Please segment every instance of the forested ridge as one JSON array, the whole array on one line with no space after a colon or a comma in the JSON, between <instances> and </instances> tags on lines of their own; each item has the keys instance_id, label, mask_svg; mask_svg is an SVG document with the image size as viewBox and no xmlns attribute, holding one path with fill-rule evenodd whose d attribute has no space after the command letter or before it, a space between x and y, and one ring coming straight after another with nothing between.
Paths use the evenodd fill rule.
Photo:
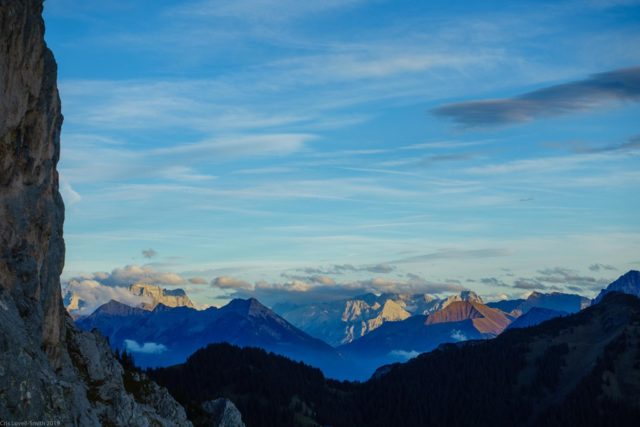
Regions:
<instances>
[{"instance_id":1,"label":"forested ridge","mask_svg":"<svg viewBox=\"0 0 640 427\"><path fill-rule=\"evenodd\" d=\"M197 420L200 402L223 396L234 401L242 413L247 426L305 426L309 425L354 426L414 426L437 425L459 426L478 425L504 426L523 425L636 425L640 415L640 300L632 296L611 293L603 302L574 315L553 319L535 327L508 331L494 340L445 345L435 351L423 354L408 362L391 367L388 372L363 383L338 382L326 379L318 369L255 348L240 348L225 344L212 345L195 353L185 364L148 371L152 377L171 391L187 408L193 420Z\"/></svg>"}]
</instances>

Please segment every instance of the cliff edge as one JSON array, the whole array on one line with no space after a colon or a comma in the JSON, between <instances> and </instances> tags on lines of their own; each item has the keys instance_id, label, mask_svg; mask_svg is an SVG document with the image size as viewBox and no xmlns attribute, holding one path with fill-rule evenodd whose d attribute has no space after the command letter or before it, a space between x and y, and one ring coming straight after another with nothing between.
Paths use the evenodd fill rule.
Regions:
<instances>
[{"instance_id":1,"label":"cliff edge","mask_svg":"<svg viewBox=\"0 0 640 427\"><path fill-rule=\"evenodd\" d=\"M173 426L190 425L183 408L163 389L142 375L128 375L113 356L105 339L98 334L79 332L63 309L59 278L63 267L65 250L63 236L64 206L59 191L57 165L60 151L61 109L56 83L57 69L54 58L44 41L44 24L42 18L43 0L0 0L0 421L50 421L59 425L108 425L137 426L160 425Z\"/></svg>"}]
</instances>

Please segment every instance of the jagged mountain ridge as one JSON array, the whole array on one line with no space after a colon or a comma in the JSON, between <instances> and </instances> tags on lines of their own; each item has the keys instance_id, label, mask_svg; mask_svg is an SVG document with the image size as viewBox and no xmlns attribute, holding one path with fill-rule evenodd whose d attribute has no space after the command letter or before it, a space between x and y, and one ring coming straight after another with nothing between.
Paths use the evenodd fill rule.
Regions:
<instances>
[{"instance_id":1,"label":"jagged mountain ridge","mask_svg":"<svg viewBox=\"0 0 640 427\"><path fill-rule=\"evenodd\" d=\"M635 425L640 411L640 354L640 300L626 295L614 294L600 306L596 305L573 315L556 318L534 327L507 331L494 340L447 346L431 353L424 354L407 363L390 367L388 373L365 385L355 403L364 416L355 424L378 426L386 425L393 420L403 425L436 425L451 421L454 409L443 402L456 401L456 408L464 407L467 417L456 411L455 425L530 425ZM490 396L491 405L475 394L462 390L482 390L482 396ZM383 403L392 396L398 404L390 408ZM429 393L430 384L438 384L438 393ZM402 419L402 414L412 414L411 420Z\"/></svg>"},{"instance_id":2,"label":"jagged mountain ridge","mask_svg":"<svg viewBox=\"0 0 640 427\"><path fill-rule=\"evenodd\" d=\"M379 366L406 360L421 353L430 351L445 343L452 343L469 340L493 338L502 332L512 321L513 317L497 309L491 308L472 299L468 301L451 300L445 307L428 315L415 315L403 321L385 323L379 328L360 338L337 348L346 356L358 361L359 365L365 369L367 377L373 373Z\"/></svg>"},{"instance_id":3,"label":"jagged mountain ridge","mask_svg":"<svg viewBox=\"0 0 640 427\"><path fill-rule=\"evenodd\" d=\"M569 313L576 313L592 304L588 298L575 294L569 294L557 292L546 293L536 292L532 292L526 300L515 309L524 314L534 307L544 308L559 311L563 311Z\"/></svg>"},{"instance_id":4,"label":"jagged mountain ridge","mask_svg":"<svg viewBox=\"0 0 640 427\"><path fill-rule=\"evenodd\" d=\"M509 330L492 340L445 345L407 362L384 367L375 377L363 383L340 383L325 379L319 371L255 349L213 345L199 351L184 364L152 371L151 375L182 398L181 402L192 409L215 394L236 399L247 420L265 420L265 414L282 414L278 422L271 421L277 416L268 417L264 425L301 427L306 425L357 426L423 426L427 425L480 426L569 426L635 426L640 415L640 299L614 292L600 303L575 314L557 318L529 328ZM275 370L291 372L286 378L274 374Z\"/></svg>"},{"instance_id":5,"label":"jagged mountain ridge","mask_svg":"<svg viewBox=\"0 0 640 427\"><path fill-rule=\"evenodd\" d=\"M128 307L123 304L113 301L102 306L91 315L77 321L77 325L84 330L97 329L107 336L113 348L138 350L133 353L137 363L142 366L165 366L184 362L193 352L211 343L226 342L242 346L255 346L321 367L326 372L341 378L350 373L354 368L345 361L335 349L318 339L310 336L294 326L255 299L236 299L221 308L211 307L205 310L197 310L187 307L167 307L161 304L151 311ZM151 353L140 351L136 346L143 346L149 342L159 351Z\"/></svg>"},{"instance_id":6,"label":"jagged mountain ridge","mask_svg":"<svg viewBox=\"0 0 640 427\"><path fill-rule=\"evenodd\" d=\"M129 347L141 353L134 355L141 366L162 366L182 362L193 352L209 343L230 342L245 346L258 346L323 368L326 374L339 378L365 379L380 365L406 360L422 352L430 351L442 344L467 340L493 338L502 332L515 317L481 303L481 299L472 291L440 299L398 294L364 295L347 301L344 318L353 319L362 316L362 307L376 310L378 316L368 320L371 325L383 318L373 331L347 345L340 346L327 360L322 360L330 351L327 345L322 352L301 350L309 345L301 342L283 344L284 331L291 331L293 326L254 299L246 300L234 300L221 309L211 308L199 312L187 307L171 308L159 304L148 316L142 309L133 310L113 301L99 308L93 315L78 321L78 325L87 331L96 328L109 337L113 348ZM429 316L419 315L411 316L403 307L417 309L418 304L409 305L417 299L428 300L434 310ZM387 314L399 311L401 320L392 321ZM144 352L145 342L154 347L156 352ZM340 363L348 364L349 368L336 368ZM119 309L125 316L114 315ZM271 326L265 328L264 321Z\"/></svg>"},{"instance_id":7,"label":"jagged mountain ridge","mask_svg":"<svg viewBox=\"0 0 640 427\"><path fill-rule=\"evenodd\" d=\"M142 366L165 366L172 363L182 363L190 353L210 343L225 342L256 346L301 360L323 368L328 375L340 378L365 379L380 365L406 360L420 353L432 350L442 344L468 340L493 338L501 332L517 317L481 303L482 299L470 290L440 299L425 295L397 294L365 294L352 299L295 308L317 324L330 328L338 322L341 333L350 320L364 326L358 331L362 336L338 348L339 357L331 356L329 363L317 354L297 352L303 345L279 345L281 332L274 332L279 328L266 328L257 319L261 318L286 330L293 326L256 300L234 300L219 313L215 307L201 312L186 308L172 310L161 304L147 317L142 310L130 311L128 307L124 308L125 316L113 316L111 305L118 306L113 301L98 309L89 319L82 319L77 323L85 330L96 328L109 337L114 348L129 347L140 353L135 356ZM532 293L529 299L522 302L518 306L541 304L580 304L583 298L576 295ZM225 323L232 312L238 315L241 329ZM349 368L336 368L337 361L341 356L349 361ZM405 309L428 311L429 315L413 315ZM145 352L145 343L149 343L148 350L157 349L153 353ZM527 327L546 319L528 322ZM317 312L318 307L324 308L323 315ZM367 315L374 316L365 321Z\"/></svg>"},{"instance_id":8,"label":"jagged mountain ridge","mask_svg":"<svg viewBox=\"0 0 640 427\"><path fill-rule=\"evenodd\" d=\"M192 308L196 308L183 289L172 289L174 290L165 289L159 286L145 283L135 283L129 287L129 291L134 295L142 297L150 298L151 302L142 302L141 307L147 310L153 310L157 305L162 304L169 307L179 307L183 306Z\"/></svg>"},{"instance_id":9,"label":"jagged mountain ridge","mask_svg":"<svg viewBox=\"0 0 640 427\"><path fill-rule=\"evenodd\" d=\"M130 305L132 300L138 301L138 306L146 310L153 310L157 305L161 304L171 307L177 307L184 306L194 308L196 307L184 290L179 288L175 289L165 289L158 285L141 282L137 282L127 287L116 287L122 289L126 289L131 298L124 300L118 296L122 297L122 294L111 295L112 299L128 305ZM69 284L64 288L63 297L63 302L66 309L73 318L78 318L91 313L86 313L84 309L91 309L92 305L88 304L83 298L86 298L86 294L79 295L74 286ZM103 299L101 303L107 303L107 299ZM96 294L94 299L100 300ZM89 292L86 288L82 292Z\"/></svg>"},{"instance_id":10,"label":"jagged mountain ridge","mask_svg":"<svg viewBox=\"0 0 640 427\"><path fill-rule=\"evenodd\" d=\"M413 294L385 293L378 295L370 293L343 300L296 306L282 305L273 308L290 322L311 335L319 338L332 345L337 346L349 343L367 334L388 322L402 321L416 314L426 315L440 310L457 301L474 301L482 303L482 299L472 291L464 291L459 294L440 299L428 294Z\"/></svg>"},{"instance_id":11,"label":"jagged mountain ridge","mask_svg":"<svg viewBox=\"0 0 640 427\"><path fill-rule=\"evenodd\" d=\"M536 307L569 313L575 313L589 306L591 302L588 298L575 294L570 294L558 292L544 293L534 291L525 299L505 300L487 303L487 305L493 308L497 308L516 317L526 313L533 308Z\"/></svg>"}]
</instances>

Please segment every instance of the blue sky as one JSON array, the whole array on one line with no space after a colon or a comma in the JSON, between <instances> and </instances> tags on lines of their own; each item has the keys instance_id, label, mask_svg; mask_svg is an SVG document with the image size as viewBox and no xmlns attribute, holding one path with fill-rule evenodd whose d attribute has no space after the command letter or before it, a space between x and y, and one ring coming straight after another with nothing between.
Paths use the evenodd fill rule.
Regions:
<instances>
[{"instance_id":1,"label":"blue sky","mask_svg":"<svg viewBox=\"0 0 640 427\"><path fill-rule=\"evenodd\" d=\"M506 2L441 2L333 0L306 3L290 0L184 1L46 0L47 40L59 63L59 83L65 118L62 137L61 184L67 208L65 231L67 246L66 277L141 265L146 272L177 273L186 280L183 284L201 304L218 303L230 297L254 294L269 302L282 298L319 298L362 289L443 292L469 287L487 296L516 295L532 290L570 290L592 295L598 287L640 263L640 168L640 88L640 3L630 1Z\"/></svg>"}]
</instances>

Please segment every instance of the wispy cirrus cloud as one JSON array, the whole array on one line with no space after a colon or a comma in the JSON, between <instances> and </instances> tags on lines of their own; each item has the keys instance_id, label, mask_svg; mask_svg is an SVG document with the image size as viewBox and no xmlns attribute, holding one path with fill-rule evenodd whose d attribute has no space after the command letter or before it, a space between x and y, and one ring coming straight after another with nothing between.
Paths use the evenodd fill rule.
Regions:
<instances>
[{"instance_id":1,"label":"wispy cirrus cloud","mask_svg":"<svg viewBox=\"0 0 640 427\"><path fill-rule=\"evenodd\" d=\"M500 248L487 248L485 249L464 250L456 249L444 249L440 251L427 254L413 256L400 259L390 262L394 264L400 264L424 262L443 259L463 259L486 258L501 257L511 255L511 250Z\"/></svg>"},{"instance_id":2,"label":"wispy cirrus cloud","mask_svg":"<svg viewBox=\"0 0 640 427\"><path fill-rule=\"evenodd\" d=\"M211 170L211 165L241 159L276 157L287 156L305 149L307 145L317 137L311 134L281 133L267 133L257 134L232 135L183 144L178 143L162 148L135 149L119 146L107 145L83 135L69 135L63 137L64 173L68 180L77 183L136 180L153 178L177 182L196 183L204 183L218 178L205 170ZM72 204L75 200L72 193L69 197ZM64 185L70 185L67 180Z\"/></svg>"},{"instance_id":3,"label":"wispy cirrus cloud","mask_svg":"<svg viewBox=\"0 0 640 427\"><path fill-rule=\"evenodd\" d=\"M538 269L536 277L521 277L513 281L513 287L517 289L544 291L564 291L568 290L581 293L596 291L606 286L610 281L610 279L590 276L582 274L573 269L564 267ZM589 270L593 271L600 271L600 264L593 264L598 268Z\"/></svg>"},{"instance_id":4,"label":"wispy cirrus cloud","mask_svg":"<svg viewBox=\"0 0 640 427\"><path fill-rule=\"evenodd\" d=\"M280 155L293 153L302 149L305 143L316 138L313 134L265 134L263 135L245 135L189 144L183 144L154 150L151 154L160 155L180 156L178 155L199 156L215 155L222 156L249 156Z\"/></svg>"},{"instance_id":5,"label":"wispy cirrus cloud","mask_svg":"<svg viewBox=\"0 0 640 427\"><path fill-rule=\"evenodd\" d=\"M444 105L436 108L431 112L437 116L451 119L456 123L464 127L473 127L492 126L526 122L541 118L561 115L593 109L615 101L631 101L636 102L640 100L640 67L634 67L595 74L586 79L552 86L525 93L512 98L467 101Z\"/></svg>"},{"instance_id":6,"label":"wispy cirrus cloud","mask_svg":"<svg viewBox=\"0 0 640 427\"><path fill-rule=\"evenodd\" d=\"M552 287L546 285L537 280L533 279L523 278L517 278L513 284L513 288L525 290L535 291L554 290L560 290L560 288L556 286L553 290Z\"/></svg>"},{"instance_id":7,"label":"wispy cirrus cloud","mask_svg":"<svg viewBox=\"0 0 640 427\"><path fill-rule=\"evenodd\" d=\"M635 151L640 150L640 134L629 138L624 142L612 144L608 144L603 146L595 147L584 147L578 146L573 150L579 153L598 153L621 152L631 152Z\"/></svg>"},{"instance_id":8,"label":"wispy cirrus cloud","mask_svg":"<svg viewBox=\"0 0 640 427\"><path fill-rule=\"evenodd\" d=\"M607 264L594 263L596 264L590 264L589 269L590 271L597 272L601 270L613 271L617 270L617 268L611 265Z\"/></svg>"},{"instance_id":9,"label":"wispy cirrus cloud","mask_svg":"<svg viewBox=\"0 0 640 427\"><path fill-rule=\"evenodd\" d=\"M610 144L598 147L573 147L567 143L573 154L521 159L495 164L489 163L484 165L467 168L465 172L476 175L516 174L514 173L567 171L579 168L591 167L595 164L601 165L620 161L640 156L640 139L635 136L622 143Z\"/></svg>"},{"instance_id":10,"label":"wispy cirrus cloud","mask_svg":"<svg viewBox=\"0 0 640 427\"><path fill-rule=\"evenodd\" d=\"M293 19L339 9L347 8L362 2L364 0L327 0L320 2L301 2L294 0L239 0L232 2L217 0L201 0L175 8L172 13L190 17L209 18L213 17L224 18L234 18L239 20L256 22L262 25L273 23L279 23Z\"/></svg>"},{"instance_id":11,"label":"wispy cirrus cloud","mask_svg":"<svg viewBox=\"0 0 640 427\"><path fill-rule=\"evenodd\" d=\"M498 278L494 277L488 277L484 278L481 278L480 281L483 284L494 287L509 287L509 285L502 280Z\"/></svg>"},{"instance_id":12,"label":"wispy cirrus cloud","mask_svg":"<svg viewBox=\"0 0 640 427\"><path fill-rule=\"evenodd\" d=\"M383 263L379 264L365 265L356 266L352 264L337 264L325 267L309 267L299 270L309 274L332 275L341 275L347 273L361 272L380 273L390 273L397 269L394 265Z\"/></svg>"},{"instance_id":13,"label":"wispy cirrus cloud","mask_svg":"<svg viewBox=\"0 0 640 427\"><path fill-rule=\"evenodd\" d=\"M423 111L448 99L466 100L517 94L502 101L524 99L530 104L555 102L554 115L594 106L596 79L612 104L623 97L604 87L602 75L581 79L589 73L639 64L637 25L609 15L570 1L557 4L491 5L463 10L409 2L349 1L303 2L270 0L137 2L100 2L96 0L59 0L49 4L49 41L65 60L82 62L86 67L61 67L61 91L65 112L61 167L68 185L61 184L68 206L69 269L92 271L126 263L126 248L171 248L206 265L205 252L216 268L230 261L267 259L288 262L282 269L244 277L251 286L258 280L328 286L331 280L354 281L369 273L388 278L393 275L383 271L349 271L339 275L299 272L283 278L278 274L304 266L349 263L357 267L388 259L424 255L416 261L419 274L449 277L444 270L461 261L479 277L492 277L506 258L481 255L430 254L440 247L471 248L514 247L513 262L536 255L527 245L500 243L499 236L509 231L524 239L529 234L555 233L557 243L564 240L568 221L578 230L599 230L621 213L620 206L636 207L630 192L640 177L633 167L634 142L592 147L609 125L616 138L630 134L635 106L605 112L615 120L615 128L595 113L589 126L569 126L558 120L558 127L531 132L529 127L514 127L489 136L469 133L452 137L449 128ZM546 133L559 140L584 140L586 148L560 160L545 145ZM623 264L620 245L566 265L583 269L585 260ZM600 27L597 33L573 21L577 11ZM524 112L525 121L545 116L539 106ZM216 276L246 273L234 271L203 275L208 283ZM569 252L555 248L544 253L552 259ZM601 200L597 213L586 200L592 196ZM86 17L76 26L67 21L79 12ZM519 267L514 275L529 277L531 269ZM635 223L629 218L621 229L633 232ZM97 235L105 256L95 252ZM94 260L89 268L81 267L86 256ZM577 93L592 87L586 99ZM581 244L582 254L595 247ZM431 218L415 218L426 211Z\"/></svg>"},{"instance_id":14,"label":"wispy cirrus cloud","mask_svg":"<svg viewBox=\"0 0 640 427\"><path fill-rule=\"evenodd\" d=\"M599 278L583 275L572 269L560 267L553 268L548 268L537 271L540 275L537 280L544 283L561 285L579 287L585 290L596 290L600 289L608 284L609 280L603 278Z\"/></svg>"}]
</instances>

